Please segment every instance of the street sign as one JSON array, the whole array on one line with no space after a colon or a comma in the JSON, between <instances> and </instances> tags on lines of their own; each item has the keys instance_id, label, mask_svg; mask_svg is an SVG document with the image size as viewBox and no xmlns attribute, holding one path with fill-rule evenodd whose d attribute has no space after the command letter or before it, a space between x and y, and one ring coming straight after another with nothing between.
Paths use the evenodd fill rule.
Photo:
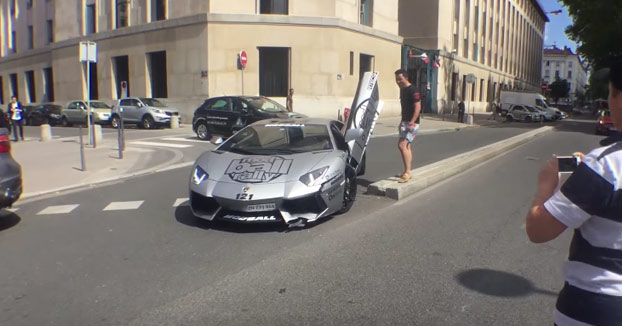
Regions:
<instances>
[{"instance_id":1,"label":"street sign","mask_svg":"<svg viewBox=\"0 0 622 326\"><path fill-rule=\"evenodd\" d=\"M243 69L246 67L248 59L247 56L247 54L244 50L239 53L239 63L242 69Z\"/></svg>"},{"instance_id":2,"label":"street sign","mask_svg":"<svg viewBox=\"0 0 622 326\"><path fill-rule=\"evenodd\" d=\"M79 47L79 56L80 62L97 62L97 44L94 42L87 41L85 42L80 42Z\"/></svg>"},{"instance_id":3,"label":"street sign","mask_svg":"<svg viewBox=\"0 0 622 326\"><path fill-rule=\"evenodd\" d=\"M121 98L127 98L128 96L128 88L127 81L121 81Z\"/></svg>"},{"instance_id":4,"label":"street sign","mask_svg":"<svg viewBox=\"0 0 622 326\"><path fill-rule=\"evenodd\" d=\"M541 89L544 91L548 90L548 85L546 83L542 83L541 85Z\"/></svg>"}]
</instances>

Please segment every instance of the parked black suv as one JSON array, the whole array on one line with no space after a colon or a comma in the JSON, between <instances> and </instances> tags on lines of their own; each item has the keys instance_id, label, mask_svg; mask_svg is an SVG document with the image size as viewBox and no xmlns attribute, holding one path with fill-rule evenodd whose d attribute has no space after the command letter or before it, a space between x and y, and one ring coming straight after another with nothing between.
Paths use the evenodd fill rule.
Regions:
<instances>
[{"instance_id":1,"label":"parked black suv","mask_svg":"<svg viewBox=\"0 0 622 326\"><path fill-rule=\"evenodd\" d=\"M287 111L285 107L278 103L266 97L236 96L226 96L207 99L200 107L195 110L192 123L194 132L196 132L198 138L204 140L210 140L215 133L226 137L230 136L247 125L260 120L271 118L279 118L304 117L304 115Z\"/></svg>"}]
</instances>

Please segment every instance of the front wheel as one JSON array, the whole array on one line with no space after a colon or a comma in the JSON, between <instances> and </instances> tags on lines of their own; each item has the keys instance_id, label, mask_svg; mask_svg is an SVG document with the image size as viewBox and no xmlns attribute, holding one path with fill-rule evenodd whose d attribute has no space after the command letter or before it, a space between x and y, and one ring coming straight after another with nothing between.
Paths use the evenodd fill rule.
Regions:
<instances>
[{"instance_id":1,"label":"front wheel","mask_svg":"<svg viewBox=\"0 0 622 326\"><path fill-rule=\"evenodd\" d=\"M513 117L511 115L507 115L506 117L506 121L511 122L513 121Z\"/></svg>"},{"instance_id":2,"label":"front wheel","mask_svg":"<svg viewBox=\"0 0 622 326\"><path fill-rule=\"evenodd\" d=\"M120 127L120 118L116 115L112 117L110 122L111 126L111 127L116 129Z\"/></svg>"},{"instance_id":3,"label":"front wheel","mask_svg":"<svg viewBox=\"0 0 622 326\"><path fill-rule=\"evenodd\" d=\"M70 124L66 117L62 117L61 121L61 125L64 127L69 127L71 126L71 122Z\"/></svg>"},{"instance_id":4,"label":"front wheel","mask_svg":"<svg viewBox=\"0 0 622 326\"><path fill-rule=\"evenodd\" d=\"M346 176L344 187L343 206L338 212L338 214L342 214L346 213L350 210L353 205L356 198L357 190L356 175L352 169L348 167L345 172Z\"/></svg>"},{"instance_id":5,"label":"front wheel","mask_svg":"<svg viewBox=\"0 0 622 326\"><path fill-rule=\"evenodd\" d=\"M209 130L207 125L203 122L199 122L196 127L196 132L197 136L200 140L209 141L212 137Z\"/></svg>"},{"instance_id":6,"label":"front wheel","mask_svg":"<svg viewBox=\"0 0 622 326\"><path fill-rule=\"evenodd\" d=\"M141 127L144 129L152 129L154 126L154 121L152 117L150 116L144 116L141 122Z\"/></svg>"},{"instance_id":7,"label":"front wheel","mask_svg":"<svg viewBox=\"0 0 622 326\"><path fill-rule=\"evenodd\" d=\"M528 116L526 117L525 118L525 122L531 122L532 120L533 119L529 116Z\"/></svg>"}]
</instances>

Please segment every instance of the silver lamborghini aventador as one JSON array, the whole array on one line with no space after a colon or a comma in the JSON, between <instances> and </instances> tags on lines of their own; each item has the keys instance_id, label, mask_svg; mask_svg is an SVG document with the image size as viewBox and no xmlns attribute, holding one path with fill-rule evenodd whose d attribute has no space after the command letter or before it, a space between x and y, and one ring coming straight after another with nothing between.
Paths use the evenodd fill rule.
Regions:
<instances>
[{"instance_id":1,"label":"silver lamborghini aventador","mask_svg":"<svg viewBox=\"0 0 622 326\"><path fill-rule=\"evenodd\" d=\"M190 206L194 215L205 220L224 220L247 223L258 222L277 222L292 225L302 225L332 214L347 212L353 204L357 191L356 176L364 173L365 149L382 106L378 101L376 81L376 75L367 73L359 86L358 94L353 104L354 109L346 125L339 121L309 118L269 119L256 122L240 130L214 150L203 153L196 161L192 169L189 184Z\"/></svg>"}]
</instances>

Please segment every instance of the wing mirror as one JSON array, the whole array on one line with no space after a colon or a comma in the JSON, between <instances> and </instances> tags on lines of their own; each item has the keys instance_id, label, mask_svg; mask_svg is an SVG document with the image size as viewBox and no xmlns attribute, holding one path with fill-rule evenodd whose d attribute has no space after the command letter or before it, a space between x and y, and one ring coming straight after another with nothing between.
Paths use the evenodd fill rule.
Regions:
<instances>
[{"instance_id":1,"label":"wing mirror","mask_svg":"<svg viewBox=\"0 0 622 326\"><path fill-rule=\"evenodd\" d=\"M351 141L355 140L361 137L363 133L363 129L362 128L358 128L356 129L348 129L345 134L344 139L345 137L345 142L347 143Z\"/></svg>"},{"instance_id":2,"label":"wing mirror","mask_svg":"<svg viewBox=\"0 0 622 326\"><path fill-rule=\"evenodd\" d=\"M210 142L215 145L219 145L223 143L224 141L222 137L219 137L215 139L213 138Z\"/></svg>"},{"instance_id":3,"label":"wing mirror","mask_svg":"<svg viewBox=\"0 0 622 326\"><path fill-rule=\"evenodd\" d=\"M141 102L140 102L138 102L137 105L139 108L144 106L143 105Z\"/></svg>"}]
</instances>

